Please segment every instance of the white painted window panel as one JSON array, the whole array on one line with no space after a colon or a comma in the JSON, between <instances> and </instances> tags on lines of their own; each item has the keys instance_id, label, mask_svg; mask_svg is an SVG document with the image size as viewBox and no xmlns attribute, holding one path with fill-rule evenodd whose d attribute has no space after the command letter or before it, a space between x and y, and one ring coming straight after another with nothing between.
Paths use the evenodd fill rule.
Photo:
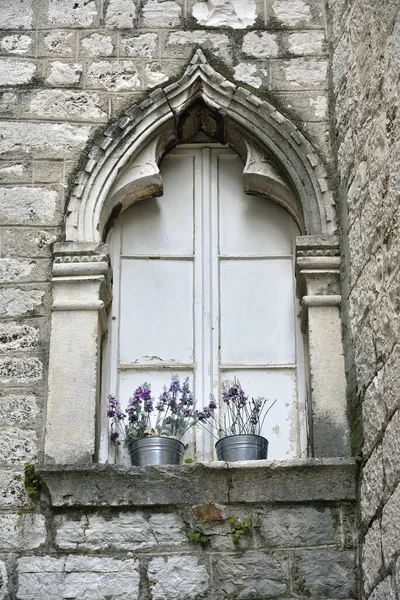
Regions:
<instances>
[{"instance_id":1,"label":"white painted window panel","mask_svg":"<svg viewBox=\"0 0 400 600\"><path fill-rule=\"evenodd\" d=\"M188 255L193 254L193 197L194 181L193 154L182 156L169 155L164 159L160 169L163 178L164 188L164 196L138 202L128 209L123 216L122 254L127 255Z\"/></svg>"},{"instance_id":2,"label":"white painted window panel","mask_svg":"<svg viewBox=\"0 0 400 600\"><path fill-rule=\"evenodd\" d=\"M221 260L220 265L221 313L221 363L248 364L264 364L269 363L282 364L295 362L295 349L292 262L290 259L249 259Z\"/></svg>"},{"instance_id":3,"label":"white painted window panel","mask_svg":"<svg viewBox=\"0 0 400 600\"><path fill-rule=\"evenodd\" d=\"M121 266L120 360L122 364L154 362L166 362L189 363L193 362L193 264L191 260L159 260L123 259Z\"/></svg>"},{"instance_id":4,"label":"white painted window panel","mask_svg":"<svg viewBox=\"0 0 400 600\"><path fill-rule=\"evenodd\" d=\"M292 251L292 236L293 220L285 209L273 202L267 199L245 194L243 190L243 164L237 155L229 154L223 154L218 157L219 202L220 224L220 254L225 255L290 255Z\"/></svg>"},{"instance_id":5,"label":"white painted window panel","mask_svg":"<svg viewBox=\"0 0 400 600\"><path fill-rule=\"evenodd\" d=\"M275 370L244 370L221 372L221 381L233 381L235 376L240 382L242 387L250 398L260 396L270 400L270 405L277 398L277 402L268 413L260 434L268 439L269 443L268 459L273 460L289 459L298 456L297 451L299 433L298 428L298 414L296 388L296 374L295 369Z\"/></svg>"}]
</instances>

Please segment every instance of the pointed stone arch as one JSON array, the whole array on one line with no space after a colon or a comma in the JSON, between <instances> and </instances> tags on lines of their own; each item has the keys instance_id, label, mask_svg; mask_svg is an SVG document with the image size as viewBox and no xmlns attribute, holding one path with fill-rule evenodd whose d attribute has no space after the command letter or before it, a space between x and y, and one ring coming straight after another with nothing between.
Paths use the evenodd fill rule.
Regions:
<instances>
[{"instance_id":1,"label":"pointed stone arch","mask_svg":"<svg viewBox=\"0 0 400 600\"><path fill-rule=\"evenodd\" d=\"M162 182L158 165L164 154L177 144L186 141L201 125L209 136L233 147L242 158L245 165L243 179L245 191L269 197L286 207L297 222L303 234L314 235L332 235L336 229L334 202L326 171L313 147L293 123L268 103L246 90L233 84L212 68L201 51L197 50L182 78L176 83L155 91L143 102L128 109L120 119L106 130L100 142L91 149L84 170L79 173L68 204L66 223L66 241L93 242L103 241L112 220L123 210L135 201L162 194Z\"/></svg>"}]
</instances>

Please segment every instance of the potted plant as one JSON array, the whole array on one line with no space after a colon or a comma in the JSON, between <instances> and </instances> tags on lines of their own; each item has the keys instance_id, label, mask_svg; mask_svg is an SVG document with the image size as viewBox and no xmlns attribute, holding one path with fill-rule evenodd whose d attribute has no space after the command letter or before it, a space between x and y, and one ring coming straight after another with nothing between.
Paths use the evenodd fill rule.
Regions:
<instances>
[{"instance_id":1,"label":"potted plant","mask_svg":"<svg viewBox=\"0 0 400 600\"><path fill-rule=\"evenodd\" d=\"M124 443L129 449L132 465L141 466L156 464L181 464L185 447L180 440L186 432L196 423L193 396L189 387L189 378L185 379L182 386L178 377L173 374L169 387L165 387L156 405L151 394L151 387L147 382L136 388L128 403L126 411L122 410L119 402L113 394L108 397L109 403L107 414L111 421L110 441L114 444ZM124 422L127 417L127 423Z\"/></svg>"},{"instance_id":2,"label":"potted plant","mask_svg":"<svg viewBox=\"0 0 400 600\"><path fill-rule=\"evenodd\" d=\"M208 425L212 435L218 440L215 445L218 459L230 462L234 462L242 460L253 460L266 459L268 452L268 440L260 435L266 416L276 402L276 400L267 406L268 402L265 398L259 397L249 399L242 388L240 382L235 378L233 383L226 382L222 383L222 397L225 407L222 422L218 421L214 414L217 407L215 398L211 395L209 404L200 411L195 412L195 419L204 425Z\"/></svg>"}]
</instances>

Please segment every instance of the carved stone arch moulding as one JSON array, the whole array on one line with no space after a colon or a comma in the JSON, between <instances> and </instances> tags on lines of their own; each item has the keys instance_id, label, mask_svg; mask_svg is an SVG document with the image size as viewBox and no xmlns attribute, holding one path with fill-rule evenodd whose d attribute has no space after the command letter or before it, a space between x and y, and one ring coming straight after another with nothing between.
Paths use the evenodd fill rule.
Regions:
<instances>
[{"instance_id":1,"label":"carved stone arch moulding","mask_svg":"<svg viewBox=\"0 0 400 600\"><path fill-rule=\"evenodd\" d=\"M179 82L149 94L148 99L126 111L120 119L106 130L99 144L92 147L84 170L79 173L69 201L66 222L66 242L54 244L53 293L45 447L45 460L49 463L85 463L96 461L98 456L100 389L101 340L106 331L105 309L111 300L108 250L105 241L108 229L118 214L134 202L162 194L162 180L158 166L164 154L177 144L195 140L199 130L209 138L229 145L240 155L244 163L243 182L245 192L265 196L284 206L293 216L302 234L296 241L296 273L303 314L303 329L308 335L310 454L319 457L343 456L349 454L349 437L345 398L345 377L339 308L340 300L339 274L340 260L333 197L325 169L311 145L291 121L286 118L267 102L228 81L208 64L199 49ZM75 403L85 401L85 410L77 422Z\"/></svg>"},{"instance_id":2,"label":"carved stone arch moulding","mask_svg":"<svg viewBox=\"0 0 400 600\"><path fill-rule=\"evenodd\" d=\"M333 235L336 229L334 201L326 171L313 147L293 123L269 104L246 90L231 83L209 65L202 52L198 49L181 79L176 83L155 91L143 102L128 109L120 119L106 130L101 141L91 149L85 169L79 173L68 206L66 224L66 241L97 242L104 241L108 221L133 202L148 197L162 194L162 182L158 169L159 162L168 149L187 140L191 126L184 122L191 107L201 105L209 110L208 124L210 135L231 146L240 154L245 164L244 177L245 191L269 196L289 210L297 222L303 234L314 235Z\"/></svg>"}]
</instances>

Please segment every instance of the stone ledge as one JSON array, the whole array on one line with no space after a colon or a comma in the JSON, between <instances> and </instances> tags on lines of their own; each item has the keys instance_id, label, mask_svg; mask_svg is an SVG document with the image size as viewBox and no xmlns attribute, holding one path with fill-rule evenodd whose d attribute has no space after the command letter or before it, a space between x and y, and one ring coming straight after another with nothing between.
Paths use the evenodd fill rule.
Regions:
<instances>
[{"instance_id":1,"label":"stone ledge","mask_svg":"<svg viewBox=\"0 0 400 600\"><path fill-rule=\"evenodd\" d=\"M38 469L38 473L47 487L53 507L116 506L191 505L213 503L274 503L279 502L292 503L314 501L355 501L358 464L354 458L339 459L308 459L277 462L269 461L256 461L237 463L214 462L175 466L132 467L128 468L102 464L93 464L85 466L67 465L44 466Z\"/></svg>"}]
</instances>

